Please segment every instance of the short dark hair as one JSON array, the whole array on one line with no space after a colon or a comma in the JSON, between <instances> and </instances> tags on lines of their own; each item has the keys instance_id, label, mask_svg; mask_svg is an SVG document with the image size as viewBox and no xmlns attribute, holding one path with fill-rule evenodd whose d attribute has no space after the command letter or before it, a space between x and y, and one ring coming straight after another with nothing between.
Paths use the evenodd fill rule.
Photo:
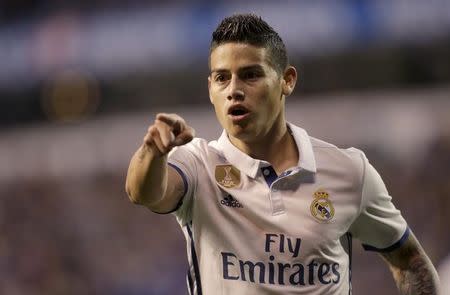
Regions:
<instances>
[{"instance_id":1,"label":"short dark hair","mask_svg":"<svg viewBox=\"0 0 450 295\"><path fill-rule=\"evenodd\" d=\"M252 14L237 14L224 18L213 33L210 48L210 53L220 45L231 42L246 43L251 45L268 49L269 53L270 62L271 62L277 71L282 74L288 65L288 60L286 48L284 42L275 30L259 16Z\"/></svg>"}]
</instances>

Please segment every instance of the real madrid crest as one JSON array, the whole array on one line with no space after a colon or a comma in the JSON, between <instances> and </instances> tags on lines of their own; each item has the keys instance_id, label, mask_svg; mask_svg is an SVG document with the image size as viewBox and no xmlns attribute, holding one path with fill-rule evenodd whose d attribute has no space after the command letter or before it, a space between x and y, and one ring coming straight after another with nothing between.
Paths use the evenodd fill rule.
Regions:
<instances>
[{"instance_id":1,"label":"real madrid crest","mask_svg":"<svg viewBox=\"0 0 450 295\"><path fill-rule=\"evenodd\" d=\"M231 165L217 165L215 169L215 178L218 184L219 184L224 187L229 188L233 188L239 186L240 182L240 171L235 167Z\"/></svg>"},{"instance_id":2,"label":"real madrid crest","mask_svg":"<svg viewBox=\"0 0 450 295\"><path fill-rule=\"evenodd\" d=\"M329 193L323 190L318 190L313 195L314 199L311 204L310 209L311 213L314 218L320 222L329 222L334 216L335 211L333 206L330 200L329 199Z\"/></svg>"}]
</instances>

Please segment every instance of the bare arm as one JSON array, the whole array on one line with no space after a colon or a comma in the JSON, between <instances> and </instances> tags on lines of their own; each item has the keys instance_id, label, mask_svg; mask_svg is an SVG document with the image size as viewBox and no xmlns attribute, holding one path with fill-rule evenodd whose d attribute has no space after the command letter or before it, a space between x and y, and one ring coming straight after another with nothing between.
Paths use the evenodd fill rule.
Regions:
<instances>
[{"instance_id":1,"label":"bare arm","mask_svg":"<svg viewBox=\"0 0 450 295\"><path fill-rule=\"evenodd\" d=\"M182 178L174 169L167 165L167 155L173 147L183 145L191 141L194 135L194 130L186 124L182 118L174 114L158 114L153 125L150 126L141 146L135 153L132 158L129 166L126 181L126 190L131 202L145 206L156 212L166 212L174 209L182 196L184 190Z\"/></svg>"},{"instance_id":2,"label":"bare arm","mask_svg":"<svg viewBox=\"0 0 450 295\"><path fill-rule=\"evenodd\" d=\"M439 289L439 279L436 271L430 260L412 232L411 232L406 242L399 248L391 252L381 254L388 264L393 275L396 284L399 290L401 295L411 295L440 294Z\"/></svg>"}]
</instances>

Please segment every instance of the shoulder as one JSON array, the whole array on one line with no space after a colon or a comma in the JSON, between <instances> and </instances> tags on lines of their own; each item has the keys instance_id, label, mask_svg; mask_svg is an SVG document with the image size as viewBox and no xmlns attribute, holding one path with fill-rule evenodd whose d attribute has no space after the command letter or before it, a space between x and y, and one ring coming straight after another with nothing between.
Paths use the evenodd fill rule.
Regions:
<instances>
[{"instance_id":1,"label":"shoulder","mask_svg":"<svg viewBox=\"0 0 450 295\"><path fill-rule=\"evenodd\" d=\"M216 141L209 142L205 139L196 137L190 142L182 146L175 147L171 152L169 156L171 157L182 157L186 156L191 157L198 159L203 159L213 156L211 155L216 155L220 154L219 150L217 147Z\"/></svg>"},{"instance_id":2,"label":"shoulder","mask_svg":"<svg viewBox=\"0 0 450 295\"><path fill-rule=\"evenodd\" d=\"M363 177L367 159L363 151L354 147L346 148L342 148L322 140L312 137L310 137L312 147L316 161L317 169L320 169L328 171L333 171L342 175L346 174L356 178L361 181Z\"/></svg>"},{"instance_id":3,"label":"shoulder","mask_svg":"<svg viewBox=\"0 0 450 295\"><path fill-rule=\"evenodd\" d=\"M201 153L207 150L208 148L208 143L206 139L195 137L188 143L184 145L173 148L172 152L177 152L181 151L195 153Z\"/></svg>"},{"instance_id":4,"label":"shoulder","mask_svg":"<svg viewBox=\"0 0 450 295\"><path fill-rule=\"evenodd\" d=\"M365 153L361 150L353 147L347 148L342 148L335 145L319 139L310 136L311 144L316 157L326 157L329 161L331 157L337 160L348 161L356 165L362 165L366 158Z\"/></svg>"}]
</instances>

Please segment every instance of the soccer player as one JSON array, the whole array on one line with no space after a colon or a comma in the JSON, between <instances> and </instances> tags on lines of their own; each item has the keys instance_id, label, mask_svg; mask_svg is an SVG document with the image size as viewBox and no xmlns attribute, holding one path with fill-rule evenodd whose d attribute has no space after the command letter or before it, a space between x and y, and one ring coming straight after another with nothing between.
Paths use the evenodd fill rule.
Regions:
<instances>
[{"instance_id":1,"label":"soccer player","mask_svg":"<svg viewBox=\"0 0 450 295\"><path fill-rule=\"evenodd\" d=\"M208 79L209 97L224 131L218 140L209 142L200 138L194 138L194 130L179 115L159 113L144 138L143 143L131 159L126 182L126 190L132 202L145 206L157 213L174 213L186 237L190 270L187 277L189 294L351 294L351 255L353 238L360 240L366 250L379 252L390 268L401 294L438 294L438 277L434 267L398 210L394 206L381 178L362 152L356 149L342 149L308 135L305 130L286 121L285 114L285 99L293 92L297 78L296 69L289 64L285 47L281 38L269 25L258 16L246 14L224 18L212 35L209 60L210 72Z\"/></svg>"}]
</instances>

